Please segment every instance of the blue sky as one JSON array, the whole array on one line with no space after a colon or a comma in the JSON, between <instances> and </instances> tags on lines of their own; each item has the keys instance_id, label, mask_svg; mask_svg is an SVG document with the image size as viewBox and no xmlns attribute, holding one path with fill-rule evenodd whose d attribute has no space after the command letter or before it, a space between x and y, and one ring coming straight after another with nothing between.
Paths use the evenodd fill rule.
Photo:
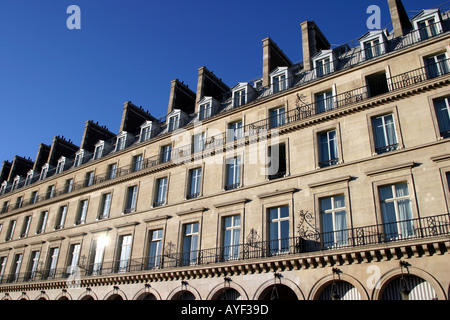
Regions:
<instances>
[{"instance_id":1,"label":"blue sky","mask_svg":"<svg viewBox=\"0 0 450 320\"><path fill-rule=\"evenodd\" d=\"M207 1L84 0L0 0L0 161L11 160L16 155L35 159L39 143L51 144L53 137L59 135L72 140L76 145L80 144L86 120L94 120L118 134L124 102L129 101L148 110L156 117L166 115L171 81L177 79L186 82L195 93L199 66L205 66L231 87L241 81L250 81L262 75L262 39L270 36L294 63L302 60L300 22L313 19L331 43L337 45L352 41L367 32L366 21L369 16L366 12L368 5L378 5L381 9L381 26L391 28L387 0L310 1L296 0L259 1L211 0ZM442 9L450 9L448 0L402 0L409 15L413 16L425 8L433 8L443 4ZM73 4L81 8L81 30L70 30L66 27L67 7Z\"/></svg>"}]
</instances>

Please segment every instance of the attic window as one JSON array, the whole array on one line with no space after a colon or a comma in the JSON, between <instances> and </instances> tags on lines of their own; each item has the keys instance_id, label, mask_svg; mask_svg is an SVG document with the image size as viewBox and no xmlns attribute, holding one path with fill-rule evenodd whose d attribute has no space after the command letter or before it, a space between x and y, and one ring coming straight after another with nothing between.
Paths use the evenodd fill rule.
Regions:
<instances>
[{"instance_id":1,"label":"attic window","mask_svg":"<svg viewBox=\"0 0 450 320\"><path fill-rule=\"evenodd\" d=\"M386 52L385 43L386 45L386 37L384 31L380 30L376 30L374 31L369 31L366 35L359 39L362 55L365 60L368 60L374 58L383 54Z\"/></svg>"},{"instance_id":2,"label":"attic window","mask_svg":"<svg viewBox=\"0 0 450 320\"><path fill-rule=\"evenodd\" d=\"M117 136L116 148L115 150L116 152L121 150L125 149L127 142L128 133L126 132L122 132L121 134Z\"/></svg>"},{"instance_id":3,"label":"attic window","mask_svg":"<svg viewBox=\"0 0 450 320\"><path fill-rule=\"evenodd\" d=\"M315 68L315 72L317 77L321 77L331 73L334 72L334 62L332 50L322 50L312 59Z\"/></svg>"},{"instance_id":4,"label":"attic window","mask_svg":"<svg viewBox=\"0 0 450 320\"><path fill-rule=\"evenodd\" d=\"M176 130L180 127L180 119L179 114L176 114L170 117L169 118L168 131L170 132Z\"/></svg>"},{"instance_id":5,"label":"attic window","mask_svg":"<svg viewBox=\"0 0 450 320\"><path fill-rule=\"evenodd\" d=\"M412 20L415 29L418 33L419 40L425 40L435 36L443 31L440 20L439 10L436 9L432 10L424 10L415 17Z\"/></svg>"},{"instance_id":6,"label":"attic window","mask_svg":"<svg viewBox=\"0 0 450 320\"><path fill-rule=\"evenodd\" d=\"M288 88L289 78L289 72L288 67L277 67L270 75L272 87L272 92L275 93L282 91Z\"/></svg>"},{"instance_id":7,"label":"attic window","mask_svg":"<svg viewBox=\"0 0 450 320\"><path fill-rule=\"evenodd\" d=\"M140 138L140 142L142 142L146 141L150 139L152 135L152 129L151 131L152 124L153 123L149 122L147 123L141 127Z\"/></svg>"},{"instance_id":8,"label":"attic window","mask_svg":"<svg viewBox=\"0 0 450 320\"><path fill-rule=\"evenodd\" d=\"M40 177L39 179L42 180L46 178L47 176L49 165L50 164L46 164L42 167Z\"/></svg>"},{"instance_id":9,"label":"attic window","mask_svg":"<svg viewBox=\"0 0 450 320\"><path fill-rule=\"evenodd\" d=\"M75 157L73 167L77 167L81 165L83 162L84 150L79 150L75 155Z\"/></svg>"},{"instance_id":10,"label":"attic window","mask_svg":"<svg viewBox=\"0 0 450 320\"><path fill-rule=\"evenodd\" d=\"M103 154L104 146L104 142L105 141L101 140L95 145L94 155L93 159L95 160L101 158Z\"/></svg>"},{"instance_id":11,"label":"attic window","mask_svg":"<svg viewBox=\"0 0 450 320\"><path fill-rule=\"evenodd\" d=\"M63 172L66 159L65 157L61 157L58 161L56 170L56 174L58 174Z\"/></svg>"},{"instance_id":12,"label":"attic window","mask_svg":"<svg viewBox=\"0 0 450 320\"><path fill-rule=\"evenodd\" d=\"M210 117L211 115L211 103L207 102L209 103L207 103L200 105L199 112L199 120L202 120Z\"/></svg>"},{"instance_id":13,"label":"attic window","mask_svg":"<svg viewBox=\"0 0 450 320\"><path fill-rule=\"evenodd\" d=\"M246 103L246 91L247 90L243 89L235 92L233 92L233 107L237 107Z\"/></svg>"}]
</instances>

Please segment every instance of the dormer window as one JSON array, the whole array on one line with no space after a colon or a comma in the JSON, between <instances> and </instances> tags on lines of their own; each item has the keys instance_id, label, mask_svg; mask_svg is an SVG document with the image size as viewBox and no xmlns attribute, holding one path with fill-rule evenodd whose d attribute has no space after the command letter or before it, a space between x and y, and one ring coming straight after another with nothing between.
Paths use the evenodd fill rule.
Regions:
<instances>
[{"instance_id":1,"label":"dormer window","mask_svg":"<svg viewBox=\"0 0 450 320\"><path fill-rule=\"evenodd\" d=\"M116 150L116 152L124 149L127 147L128 138L129 134L128 133L124 131L119 135L117 136L115 152Z\"/></svg>"},{"instance_id":2,"label":"dormer window","mask_svg":"<svg viewBox=\"0 0 450 320\"><path fill-rule=\"evenodd\" d=\"M142 142L146 141L152 138L159 127L159 126L156 122L150 121L146 121L145 123L141 125L140 137L139 141Z\"/></svg>"},{"instance_id":3,"label":"dormer window","mask_svg":"<svg viewBox=\"0 0 450 320\"><path fill-rule=\"evenodd\" d=\"M282 91L288 88L289 86L289 81L290 73L288 67L278 67L270 73L271 82L272 86L272 92L275 93Z\"/></svg>"},{"instance_id":4,"label":"dormer window","mask_svg":"<svg viewBox=\"0 0 450 320\"><path fill-rule=\"evenodd\" d=\"M103 155L104 148L105 142L104 140L100 140L95 146L94 154L93 159L94 160L101 158Z\"/></svg>"},{"instance_id":5,"label":"dormer window","mask_svg":"<svg viewBox=\"0 0 450 320\"><path fill-rule=\"evenodd\" d=\"M386 49L385 45L387 41L386 40L386 33L382 30L373 30L375 31L370 31L363 36L364 37L359 38L362 56L365 60L368 60L381 55L385 53Z\"/></svg>"},{"instance_id":6,"label":"dormer window","mask_svg":"<svg viewBox=\"0 0 450 320\"><path fill-rule=\"evenodd\" d=\"M174 131L178 129L183 125L183 121L186 117L185 113L179 109L175 109L167 116L167 120L166 120L168 132Z\"/></svg>"},{"instance_id":7,"label":"dormer window","mask_svg":"<svg viewBox=\"0 0 450 320\"><path fill-rule=\"evenodd\" d=\"M56 174L62 173L64 171L64 167L66 159L65 157L61 157L58 161L56 169Z\"/></svg>"},{"instance_id":8,"label":"dormer window","mask_svg":"<svg viewBox=\"0 0 450 320\"><path fill-rule=\"evenodd\" d=\"M28 171L25 182L25 186L26 186L32 183L32 181L34 174L34 170L29 170L31 171Z\"/></svg>"},{"instance_id":9,"label":"dormer window","mask_svg":"<svg viewBox=\"0 0 450 320\"><path fill-rule=\"evenodd\" d=\"M334 56L332 50L322 50L314 56L312 58L313 64L315 69L315 73L316 77L321 77L325 75L329 74L335 71L335 67L334 66L335 61Z\"/></svg>"},{"instance_id":10,"label":"dormer window","mask_svg":"<svg viewBox=\"0 0 450 320\"><path fill-rule=\"evenodd\" d=\"M418 33L419 41L429 39L427 38L433 37L443 32L439 11L438 9L432 9L430 10L423 10L417 15L413 18L411 20L413 24L414 28Z\"/></svg>"},{"instance_id":11,"label":"dormer window","mask_svg":"<svg viewBox=\"0 0 450 320\"><path fill-rule=\"evenodd\" d=\"M213 97L207 96L203 98L198 102L198 120L203 120L208 118L215 114L215 111L218 105L218 102Z\"/></svg>"},{"instance_id":12,"label":"dormer window","mask_svg":"<svg viewBox=\"0 0 450 320\"><path fill-rule=\"evenodd\" d=\"M48 163L46 164L42 167L40 176L39 180L42 180L46 178L48 173L49 165Z\"/></svg>"},{"instance_id":13,"label":"dormer window","mask_svg":"<svg viewBox=\"0 0 450 320\"><path fill-rule=\"evenodd\" d=\"M7 181L3 181L0 187L0 195L3 195L5 193L8 183Z\"/></svg>"},{"instance_id":14,"label":"dormer window","mask_svg":"<svg viewBox=\"0 0 450 320\"><path fill-rule=\"evenodd\" d=\"M12 191L18 188L21 178L20 176L16 176L13 181L12 185L11 190Z\"/></svg>"},{"instance_id":15,"label":"dormer window","mask_svg":"<svg viewBox=\"0 0 450 320\"><path fill-rule=\"evenodd\" d=\"M249 84L245 82L241 82L234 87L232 89L233 104L233 108L243 105L249 102L253 99L253 94L255 89ZM274 80L279 82L279 79Z\"/></svg>"},{"instance_id":16,"label":"dormer window","mask_svg":"<svg viewBox=\"0 0 450 320\"><path fill-rule=\"evenodd\" d=\"M73 167L77 167L83 164L84 151L85 150L81 149L75 154L75 157Z\"/></svg>"}]
</instances>

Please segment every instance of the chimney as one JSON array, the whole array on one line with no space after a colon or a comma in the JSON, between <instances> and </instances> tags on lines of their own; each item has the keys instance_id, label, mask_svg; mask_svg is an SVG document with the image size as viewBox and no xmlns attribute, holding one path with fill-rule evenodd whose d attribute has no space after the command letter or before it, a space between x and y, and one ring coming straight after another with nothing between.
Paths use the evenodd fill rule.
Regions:
<instances>
[{"instance_id":1,"label":"chimney","mask_svg":"<svg viewBox=\"0 0 450 320\"><path fill-rule=\"evenodd\" d=\"M403 36L406 33L408 29L412 28L412 26L409 18L403 5L401 0L388 0L388 4L389 6L392 23L393 24L395 37Z\"/></svg>"},{"instance_id":2,"label":"chimney","mask_svg":"<svg viewBox=\"0 0 450 320\"><path fill-rule=\"evenodd\" d=\"M292 66L293 64L291 61L277 45L272 40L270 37L268 37L262 40L263 44L263 86L270 86L270 79L269 75L271 71L278 67L283 66Z\"/></svg>"},{"instance_id":3,"label":"chimney","mask_svg":"<svg viewBox=\"0 0 450 320\"><path fill-rule=\"evenodd\" d=\"M7 161L3 161L2 168L1 166L0 173L0 183L4 182L2 181L7 181L11 170L11 162Z\"/></svg>"},{"instance_id":4,"label":"chimney","mask_svg":"<svg viewBox=\"0 0 450 320\"><path fill-rule=\"evenodd\" d=\"M38 149L33 168L34 171L39 170L41 170L41 168L48 160L50 152L51 147L45 144L41 143L40 142Z\"/></svg>"},{"instance_id":5,"label":"chimney","mask_svg":"<svg viewBox=\"0 0 450 320\"><path fill-rule=\"evenodd\" d=\"M311 57L321 50L325 50L330 49L330 44L318 27L314 21L305 21L300 24L301 28L302 36L303 65L304 70L311 70L312 68Z\"/></svg>"},{"instance_id":6,"label":"chimney","mask_svg":"<svg viewBox=\"0 0 450 320\"><path fill-rule=\"evenodd\" d=\"M198 78L196 100L196 105L204 96L211 96L215 98L220 101L223 94L227 93L231 90L222 80L216 77L216 76L204 66L198 69Z\"/></svg>"},{"instance_id":7,"label":"chimney","mask_svg":"<svg viewBox=\"0 0 450 320\"><path fill-rule=\"evenodd\" d=\"M171 81L171 85L169 101L168 109L167 113L169 113L175 109L179 109L189 114L194 113L195 111L196 94L192 90L188 88L188 86L181 82L177 79Z\"/></svg>"},{"instance_id":8,"label":"chimney","mask_svg":"<svg viewBox=\"0 0 450 320\"><path fill-rule=\"evenodd\" d=\"M141 108L134 105L131 101L124 102L124 107L119 133L123 131L130 132L128 133L134 134L138 133L142 124L147 120L152 121L157 121L157 119L153 117L150 113Z\"/></svg>"},{"instance_id":9,"label":"chimney","mask_svg":"<svg viewBox=\"0 0 450 320\"><path fill-rule=\"evenodd\" d=\"M117 135L112 133L105 127L99 125L99 124L89 120L85 122L85 127L80 148L92 152L95 150L95 144L100 140L107 140L111 139Z\"/></svg>"}]
</instances>

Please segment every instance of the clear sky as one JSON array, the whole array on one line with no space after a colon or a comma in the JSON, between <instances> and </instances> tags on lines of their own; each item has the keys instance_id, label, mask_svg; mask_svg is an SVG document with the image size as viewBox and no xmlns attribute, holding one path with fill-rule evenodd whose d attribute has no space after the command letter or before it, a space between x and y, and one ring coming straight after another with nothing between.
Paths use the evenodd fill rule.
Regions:
<instances>
[{"instance_id":1,"label":"clear sky","mask_svg":"<svg viewBox=\"0 0 450 320\"><path fill-rule=\"evenodd\" d=\"M35 159L39 143L51 144L54 135L64 136L80 146L85 120L94 120L118 134L124 102L131 101L147 110L156 117L164 116L167 111L171 80L178 79L185 82L195 93L199 66L205 66L225 82L230 88L242 81L249 81L262 76L262 39L270 36L294 63L302 60L300 22L313 19L332 45L337 45L353 41L368 31L366 22L370 15L365 12L370 4L381 7L381 25L391 30L391 26L387 0L350 0L346 1L328 0L226 0L189 0L158 1L143 0L0 0L0 161L11 160L16 155ZM450 9L450 0L402 0L411 18L422 9L441 6L441 10ZM77 5L81 10L81 30L69 30L65 24L70 15L66 11L69 5Z\"/></svg>"}]
</instances>

